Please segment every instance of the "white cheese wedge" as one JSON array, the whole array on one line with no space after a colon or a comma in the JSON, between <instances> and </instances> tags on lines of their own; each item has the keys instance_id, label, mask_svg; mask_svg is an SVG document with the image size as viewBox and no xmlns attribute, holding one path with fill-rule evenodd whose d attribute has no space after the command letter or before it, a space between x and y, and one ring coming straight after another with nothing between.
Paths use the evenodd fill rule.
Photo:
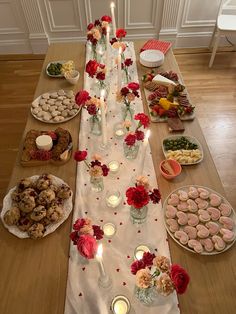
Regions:
<instances>
[{"instance_id":1,"label":"white cheese wedge","mask_svg":"<svg viewBox=\"0 0 236 314\"><path fill-rule=\"evenodd\" d=\"M38 149L47 151L51 150L51 149L53 145L52 138L48 135L41 135L36 138L36 144Z\"/></svg>"},{"instance_id":2,"label":"white cheese wedge","mask_svg":"<svg viewBox=\"0 0 236 314\"><path fill-rule=\"evenodd\" d=\"M171 85L172 85L176 86L177 84L171 80L170 80L159 74L158 74L153 78L153 82L154 81L159 84L162 85L166 86Z\"/></svg>"}]
</instances>

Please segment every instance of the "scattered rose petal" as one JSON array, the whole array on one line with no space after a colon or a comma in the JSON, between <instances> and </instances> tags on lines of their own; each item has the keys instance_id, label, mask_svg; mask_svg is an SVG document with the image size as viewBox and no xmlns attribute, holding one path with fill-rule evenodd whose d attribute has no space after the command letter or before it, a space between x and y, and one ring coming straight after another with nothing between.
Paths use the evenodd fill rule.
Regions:
<instances>
[{"instance_id":1,"label":"scattered rose petal","mask_svg":"<svg viewBox=\"0 0 236 314\"><path fill-rule=\"evenodd\" d=\"M118 268L115 270L118 272L121 270Z\"/></svg>"},{"instance_id":2,"label":"scattered rose petal","mask_svg":"<svg viewBox=\"0 0 236 314\"><path fill-rule=\"evenodd\" d=\"M109 243L111 243L111 240L108 240Z\"/></svg>"},{"instance_id":3,"label":"scattered rose petal","mask_svg":"<svg viewBox=\"0 0 236 314\"><path fill-rule=\"evenodd\" d=\"M141 233L141 230L138 230L138 233Z\"/></svg>"},{"instance_id":4,"label":"scattered rose petal","mask_svg":"<svg viewBox=\"0 0 236 314\"><path fill-rule=\"evenodd\" d=\"M87 215L88 213L86 210L85 214Z\"/></svg>"},{"instance_id":5,"label":"scattered rose petal","mask_svg":"<svg viewBox=\"0 0 236 314\"><path fill-rule=\"evenodd\" d=\"M121 223L120 221L120 225L123 225L122 221Z\"/></svg>"},{"instance_id":6,"label":"scattered rose petal","mask_svg":"<svg viewBox=\"0 0 236 314\"><path fill-rule=\"evenodd\" d=\"M79 293L79 296L82 296L82 293Z\"/></svg>"},{"instance_id":7,"label":"scattered rose petal","mask_svg":"<svg viewBox=\"0 0 236 314\"><path fill-rule=\"evenodd\" d=\"M85 267L83 267L82 270L85 271Z\"/></svg>"},{"instance_id":8,"label":"scattered rose petal","mask_svg":"<svg viewBox=\"0 0 236 314\"><path fill-rule=\"evenodd\" d=\"M118 180L121 178L117 177L117 181Z\"/></svg>"},{"instance_id":9,"label":"scattered rose petal","mask_svg":"<svg viewBox=\"0 0 236 314\"><path fill-rule=\"evenodd\" d=\"M128 254L127 256L128 260L130 257Z\"/></svg>"},{"instance_id":10,"label":"scattered rose petal","mask_svg":"<svg viewBox=\"0 0 236 314\"><path fill-rule=\"evenodd\" d=\"M133 169L134 173L136 170L137 169Z\"/></svg>"},{"instance_id":11,"label":"scattered rose petal","mask_svg":"<svg viewBox=\"0 0 236 314\"><path fill-rule=\"evenodd\" d=\"M99 197L95 198L98 200L99 200Z\"/></svg>"},{"instance_id":12,"label":"scattered rose petal","mask_svg":"<svg viewBox=\"0 0 236 314\"><path fill-rule=\"evenodd\" d=\"M126 284L126 282L123 282L123 286L127 285Z\"/></svg>"},{"instance_id":13,"label":"scattered rose petal","mask_svg":"<svg viewBox=\"0 0 236 314\"><path fill-rule=\"evenodd\" d=\"M100 222L103 222L103 219L101 219Z\"/></svg>"},{"instance_id":14,"label":"scattered rose petal","mask_svg":"<svg viewBox=\"0 0 236 314\"><path fill-rule=\"evenodd\" d=\"M158 221L157 217L155 220L156 221Z\"/></svg>"},{"instance_id":15,"label":"scattered rose petal","mask_svg":"<svg viewBox=\"0 0 236 314\"><path fill-rule=\"evenodd\" d=\"M117 215L117 212L114 212L114 215Z\"/></svg>"}]
</instances>

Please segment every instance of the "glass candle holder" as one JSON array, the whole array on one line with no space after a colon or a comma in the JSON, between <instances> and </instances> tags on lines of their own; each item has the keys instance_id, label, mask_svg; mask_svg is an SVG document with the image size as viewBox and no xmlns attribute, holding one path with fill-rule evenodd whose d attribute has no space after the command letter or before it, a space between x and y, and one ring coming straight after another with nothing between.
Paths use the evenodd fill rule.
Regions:
<instances>
[{"instance_id":1,"label":"glass candle holder","mask_svg":"<svg viewBox=\"0 0 236 314\"><path fill-rule=\"evenodd\" d=\"M119 190L108 190L106 194L106 203L108 207L115 208L120 205L122 198L121 194Z\"/></svg>"},{"instance_id":2,"label":"glass candle holder","mask_svg":"<svg viewBox=\"0 0 236 314\"><path fill-rule=\"evenodd\" d=\"M150 252L150 251L149 247L143 244L140 245L139 245L135 248L134 255L134 259L137 260L141 260L143 256L144 253L146 252Z\"/></svg>"},{"instance_id":3,"label":"glass candle holder","mask_svg":"<svg viewBox=\"0 0 236 314\"><path fill-rule=\"evenodd\" d=\"M126 314L130 312L130 303L127 297L126 297L122 295L117 295L112 301L111 306L111 310L113 314Z\"/></svg>"},{"instance_id":4,"label":"glass candle holder","mask_svg":"<svg viewBox=\"0 0 236 314\"><path fill-rule=\"evenodd\" d=\"M119 123L121 122L117 123L114 126L114 135L117 139L121 139L123 138L125 134L125 130L123 126L123 123Z\"/></svg>"},{"instance_id":5,"label":"glass candle holder","mask_svg":"<svg viewBox=\"0 0 236 314\"><path fill-rule=\"evenodd\" d=\"M108 222L106 223L102 226L102 227L104 234L105 237L107 238L111 238L115 235L116 231L116 227L115 224L111 223L112 222Z\"/></svg>"},{"instance_id":6,"label":"glass candle holder","mask_svg":"<svg viewBox=\"0 0 236 314\"><path fill-rule=\"evenodd\" d=\"M110 161L108 164L108 168L110 169L110 173L113 174L117 173L118 172L120 167L120 163L118 161L112 160L114 161Z\"/></svg>"}]
</instances>

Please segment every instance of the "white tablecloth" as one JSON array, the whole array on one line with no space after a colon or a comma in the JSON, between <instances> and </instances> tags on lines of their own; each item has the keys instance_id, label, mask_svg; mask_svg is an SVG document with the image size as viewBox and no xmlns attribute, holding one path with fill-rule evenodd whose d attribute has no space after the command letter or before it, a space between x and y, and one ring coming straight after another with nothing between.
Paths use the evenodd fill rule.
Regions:
<instances>
[{"instance_id":1,"label":"white tablecloth","mask_svg":"<svg viewBox=\"0 0 236 314\"><path fill-rule=\"evenodd\" d=\"M116 140L113 135L113 127L115 123L121 121L121 111L120 104L116 103L115 98L117 70L113 67L110 78L110 93L108 99L108 109L107 122L109 138L109 150L102 152L103 162L107 163L113 159L122 162L120 172L115 176L104 177L104 191L99 193L91 191L87 168L83 162L78 163L75 204L73 216L73 222L80 217L90 217L94 224L102 225L107 222L114 222L118 230L111 240L105 238L98 242L103 243L103 258L106 271L112 279L112 287L108 289L100 288L98 284L99 271L96 259L87 261L80 256L76 247L71 242L65 309L65 314L105 314L110 313L110 305L113 297L121 294L126 296L130 300L132 308L130 313L159 313L166 314L179 313L178 302L175 292L167 297L159 297L155 306L147 307L140 303L134 296L135 278L130 271L130 266L133 261L134 249L138 244L147 244L153 251L169 257L169 250L166 231L164 226L162 208L161 204L149 204L147 221L140 225L132 224L129 214L129 206L126 202L125 191L131 184L133 176L141 174L141 163L143 152L143 146L140 147L138 157L134 160L129 160L124 157L123 148L123 140ZM91 135L88 120L89 114L84 110L82 114L78 148L81 150L88 149L88 161L92 153L100 152L101 136ZM123 200L120 206L115 209L108 208L104 200L107 189L116 187L123 193ZM152 187L157 187L156 179L149 145L145 159L144 174L148 175ZM131 55L134 62L132 66L132 80L137 82L138 80L133 43L129 42L129 47L126 52L126 57ZM142 99L135 99L135 113L143 112ZM85 87L89 91L92 80L85 75ZM87 50L87 61L91 58Z\"/></svg>"}]
</instances>

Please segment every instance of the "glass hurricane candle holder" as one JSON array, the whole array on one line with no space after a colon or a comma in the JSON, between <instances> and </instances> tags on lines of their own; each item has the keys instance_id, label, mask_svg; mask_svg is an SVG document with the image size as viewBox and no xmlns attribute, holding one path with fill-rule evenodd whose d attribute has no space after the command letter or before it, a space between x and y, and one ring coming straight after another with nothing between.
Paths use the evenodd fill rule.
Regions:
<instances>
[{"instance_id":1,"label":"glass hurricane candle holder","mask_svg":"<svg viewBox=\"0 0 236 314\"><path fill-rule=\"evenodd\" d=\"M126 314L130 312L130 307L131 309L130 303L127 297L126 297L122 295L117 295L112 301L111 306L111 310L113 314Z\"/></svg>"},{"instance_id":2,"label":"glass hurricane candle holder","mask_svg":"<svg viewBox=\"0 0 236 314\"><path fill-rule=\"evenodd\" d=\"M108 207L115 208L119 206L121 202L122 198L121 194L119 190L108 190L106 194L106 203Z\"/></svg>"},{"instance_id":3,"label":"glass hurricane candle holder","mask_svg":"<svg viewBox=\"0 0 236 314\"><path fill-rule=\"evenodd\" d=\"M112 160L114 161L110 161L108 164L108 168L110 169L110 172L111 174L115 174L119 171L120 167L120 163L118 161Z\"/></svg>"},{"instance_id":4,"label":"glass hurricane candle holder","mask_svg":"<svg viewBox=\"0 0 236 314\"><path fill-rule=\"evenodd\" d=\"M143 244L139 245L135 248L134 253L134 259L137 260L141 260L143 256L144 253L146 252L150 252L150 251L149 247Z\"/></svg>"},{"instance_id":5,"label":"glass hurricane candle holder","mask_svg":"<svg viewBox=\"0 0 236 314\"><path fill-rule=\"evenodd\" d=\"M126 133L124 128L123 123L119 123L121 122L117 123L114 126L114 136L118 139L123 139L123 138L125 134Z\"/></svg>"},{"instance_id":6,"label":"glass hurricane candle holder","mask_svg":"<svg viewBox=\"0 0 236 314\"><path fill-rule=\"evenodd\" d=\"M102 228L104 233L104 236L107 238L111 238L115 235L116 231L116 225L110 222L108 222L104 224Z\"/></svg>"}]
</instances>

